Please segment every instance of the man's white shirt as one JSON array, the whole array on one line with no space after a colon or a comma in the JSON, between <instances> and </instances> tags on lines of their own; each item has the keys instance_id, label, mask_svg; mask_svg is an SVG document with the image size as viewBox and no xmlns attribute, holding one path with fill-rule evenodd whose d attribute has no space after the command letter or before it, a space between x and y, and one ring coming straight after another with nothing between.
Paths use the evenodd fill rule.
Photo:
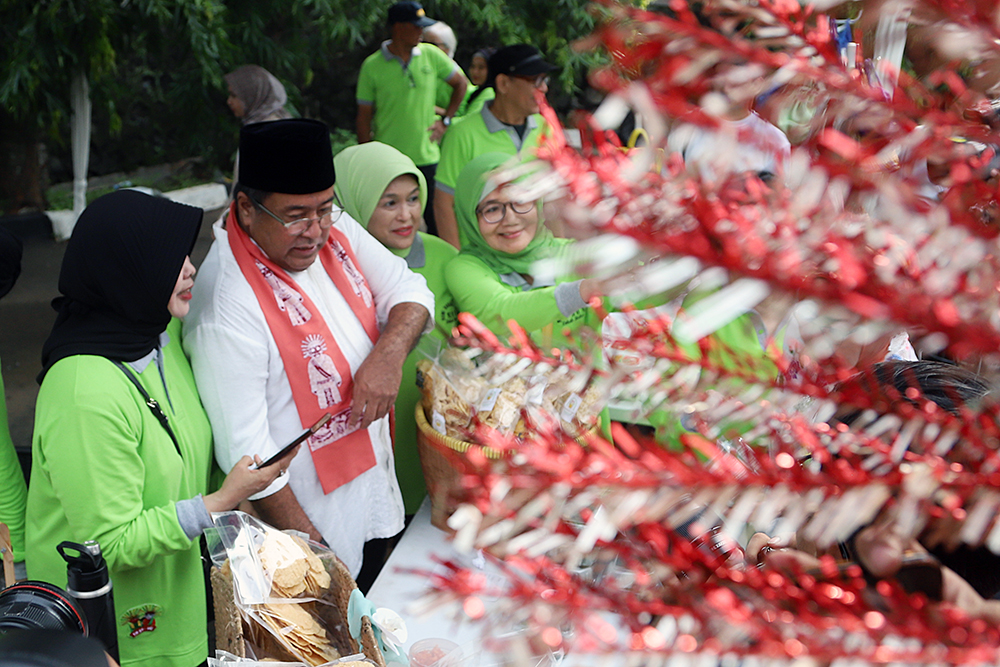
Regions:
<instances>
[{"instance_id":1,"label":"man's white shirt","mask_svg":"<svg viewBox=\"0 0 1000 667\"><path fill-rule=\"evenodd\" d=\"M221 469L228 472L243 455L259 454L265 460L303 431L279 350L251 286L244 277L229 246L227 233L220 220L214 225L215 241L197 275L190 312L184 321L183 346L190 357L201 399L212 423L216 457ZM367 540L392 536L402 530L404 512L394 466L388 417L373 423L368 429L377 465L329 494L324 495L307 446L303 445L287 472L254 499L270 496L288 483L308 517L356 577L361 567L363 544ZM345 233L374 297L379 330L383 329L391 309L399 303L414 302L423 305L430 315L424 332L433 329L434 298L422 276L408 270L405 259L393 255L345 212L335 226ZM372 350L373 343L318 259L306 271L288 273L315 304L354 373Z\"/></svg>"}]
</instances>

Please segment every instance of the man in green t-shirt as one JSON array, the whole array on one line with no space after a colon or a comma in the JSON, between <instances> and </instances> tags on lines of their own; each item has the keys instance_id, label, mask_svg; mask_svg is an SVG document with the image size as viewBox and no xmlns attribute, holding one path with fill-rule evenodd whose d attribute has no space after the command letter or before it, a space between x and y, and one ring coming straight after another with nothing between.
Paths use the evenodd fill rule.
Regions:
<instances>
[{"instance_id":1,"label":"man in green t-shirt","mask_svg":"<svg viewBox=\"0 0 1000 667\"><path fill-rule=\"evenodd\" d=\"M358 143L375 140L391 145L412 159L429 182L433 182L440 153L437 145L465 96L467 82L459 67L439 48L420 46L424 28L434 23L416 1L397 2L389 10L387 19L391 37L364 61L360 70L357 88L358 113L356 122ZM444 81L453 88L451 97L442 117L438 118L435 113L435 96L439 81ZM431 234L437 234L432 205L433 189L429 195L425 221Z\"/></svg>"},{"instance_id":2,"label":"man in green t-shirt","mask_svg":"<svg viewBox=\"0 0 1000 667\"><path fill-rule=\"evenodd\" d=\"M474 98L486 90L495 89L495 99L487 102L478 113L470 113L458 120L445 136L441 149L441 158L436 175L434 207L440 237L460 248L460 240L454 208L454 189L459 173L473 159L482 154L496 152L527 157L532 156L545 123L540 114L536 91L547 94L549 74L558 68L543 59L537 48L527 44L516 44L499 49L489 58L487 79ZM469 99L470 107L475 99Z\"/></svg>"}]
</instances>

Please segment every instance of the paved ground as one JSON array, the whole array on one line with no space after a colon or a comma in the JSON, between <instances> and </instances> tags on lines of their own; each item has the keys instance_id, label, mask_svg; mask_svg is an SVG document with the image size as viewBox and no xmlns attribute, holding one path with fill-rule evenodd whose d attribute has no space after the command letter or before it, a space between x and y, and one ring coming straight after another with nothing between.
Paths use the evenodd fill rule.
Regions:
<instances>
[{"instance_id":1,"label":"paved ground","mask_svg":"<svg viewBox=\"0 0 1000 667\"><path fill-rule=\"evenodd\" d=\"M35 401L38 389L35 378L41 367L41 348L49 333L56 316L49 303L58 295L58 275L66 243L57 242L35 227L25 229L12 227L10 231L22 236L24 247L21 275L13 290L0 301L0 366L4 380L11 435L26 467L30 450ZM211 225L218 216L218 210L206 214L192 260L199 266L211 244Z\"/></svg>"}]
</instances>

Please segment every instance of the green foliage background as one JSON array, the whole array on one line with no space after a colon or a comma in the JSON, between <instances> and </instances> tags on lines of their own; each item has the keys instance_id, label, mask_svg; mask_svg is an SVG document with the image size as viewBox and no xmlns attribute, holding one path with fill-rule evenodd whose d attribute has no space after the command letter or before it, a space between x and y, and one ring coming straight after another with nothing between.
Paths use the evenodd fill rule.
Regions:
<instances>
[{"instance_id":1,"label":"green foliage background","mask_svg":"<svg viewBox=\"0 0 1000 667\"><path fill-rule=\"evenodd\" d=\"M89 73L94 108L91 171L99 174L200 155L210 167L229 172L240 126L226 108L223 74L243 64L256 63L268 69L287 86L290 105L301 115L325 120L343 141L350 141L355 115L354 89L360 64L388 36L383 17L391 1L325 0L256 0L252 2L225 2L221 0L0 0L0 103L4 122L38 133L48 146L54 179L67 177L70 167L69 128L69 81L80 68ZM464 69L477 48L527 41L534 44L563 69L549 97L558 110L568 111L585 82L586 71L601 55L573 53L569 43L593 31L595 17L586 0L426 0L427 14L451 24L460 41L456 59Z\"/></svg>"}]
</instances>

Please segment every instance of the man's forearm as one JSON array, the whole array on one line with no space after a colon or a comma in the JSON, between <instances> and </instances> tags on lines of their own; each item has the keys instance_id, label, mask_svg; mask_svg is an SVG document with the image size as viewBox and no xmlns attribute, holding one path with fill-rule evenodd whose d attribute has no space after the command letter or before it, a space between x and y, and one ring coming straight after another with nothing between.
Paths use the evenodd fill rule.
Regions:
<instances>
[{"instance_id":1,"label":"man's forearm","mask_svg":"<svg viewBox=\"0 0 1000 667\"><path fill-rule=\"evenodd\" d=\"M397 304L390 310L387 324L382 330L374 347L355 373L349 427L359 426L363 429L390 412L398 393L402 376L402 367L408 354L412 350L423 331L429 315L427 308L417 303L405 302Z\"/></svg>"},{"instance_id":2,"label":"man's forearm","mask_svg":"<svg viewBox=\"0 0 1000 667\"><path fill-rule=\"evenodd\" d=\"M356 120L356 131L358 143L365 143L371 141L371 126L373 115L373 107L369 105L359 105Z\"/></svg>"},{"instance_id":3,"label":"man's forearm","mask_svg":"<svg viewBox=\"0 0 1000 667\"><path fill-rule=\"evenodd\" d=\"M463 100L464 100L468 85L465 77L461 77L457 83L448 82L453 88L451 97L447 108L445 111L444 116L451 119L456 113Z\"/></svg>"},{"instance_id":4,"label":"man's forearm","mask_svg":"<svg viewBox=\"0 0 1000 667\"><path fill-rule=\"evenodd\" d=\"M292 529L309 534L310 538L317 542L324 542L323 536L315 527L302 508L290 487L286 486L270 496L257 500L251 501L254 509L263 521L279 529Z\"/></svg>"},{"instance_id":5,"label":"man's forearm","mask_svg":"<svg viewBox=\"0 0 1000 667\"><path fill-rule=\"evenodd\" d=\"M440 189L436 189L433 203L436 224L439 237L461 250L460 236L458 230L457 221L454 210L454 196Z\"/></svg>"},{"instance_id":6,"label":"man's forearm","mask_svg":"<svg viewBox=\"0 0 1000 667\"><path fill-rule=\"evenodd\" d=\"M427 310L423 305L412 302L397 303L390 311L386 325L382 330L371 354L395 356L405 358L416 345L425 327L429 314Z\"/></svg>"}]
</instances>

